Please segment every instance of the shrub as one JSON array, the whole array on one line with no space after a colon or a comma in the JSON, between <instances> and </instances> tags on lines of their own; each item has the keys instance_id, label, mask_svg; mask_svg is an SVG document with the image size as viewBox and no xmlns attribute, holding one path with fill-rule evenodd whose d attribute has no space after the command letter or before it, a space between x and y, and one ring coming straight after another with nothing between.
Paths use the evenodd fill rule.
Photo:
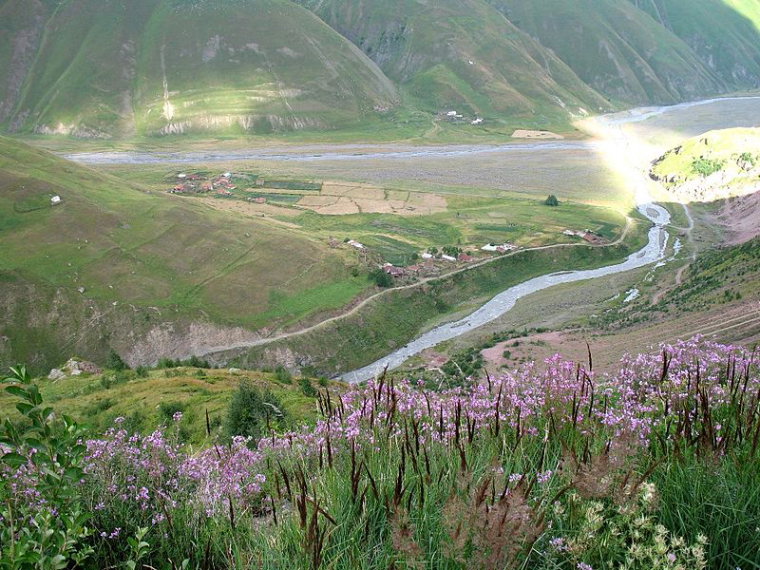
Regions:
<instances>
[{"instance_id":1,"label":"shrub","mask_svg":"<svg viewBox=\"0 0 760 570\"><path fill-rule=\"evenodd\" d=\"M229 405L225 426L225 432L230 437L239 436L250 437L257 441L268 428L285 425L286 417L282 405L278 398L267 391L263 392L245 379L233 395Z\"/></svg>"},{"instance_id":2,"label":"shrub","mask_svg":"<svg viewBox=\"0 0 760 570\"><path fill-rule=\"evenodd\" d=\"M385 288L392 287L394 283L393 277L378 267L369 273L369 279L375 283L378 287Z\"/></svg>"},{"instance_id":3,"label":"shrub","mask_svg":"<svg viewBox=\"0 0 760 570\"><path fill-rule=\"evenodd\" d=\"M110 349L106 362L106 368L116 371L120 371L128 369L129 367L115 350Z\"/></svg>"},{"instance_id":4,"label":"shrub","mask_svg":"<svg viewBox=\"0 0 760 570\"><path fill-rule=\"evenodd\" d=\"M555 195L551 194L547 198L544 203L545 205L555 207L559 205L559 201Z\"/></svg>"},{"instance_id":5,"label":"shrub","mask_svg":"<svg viewBox=\"0 0 760 570\"><path fill-rule=\"evenodd\" d=\"M697 158L692 163L692 168L693 172L704 177L710 176L712 174L721 170L725 163L721 161L703 158Z\"/></svg>"},{"instance_id":6,"label":"shrub","mask_svg":"<svg viewBox=\"0 0 760 570\"><path fill-rule=\"evenodd\" d=\"M316 397L318 394L317 390L315 389L308 378L302 377L299 381L299 386L303 394L308 397Z\"/></svg>"},{"instance_id":7,"label":"shrub","mask_svg":"<svg viewBox=\"0 0 760 570\"><path fill-rule=\"evenodd\" d=\"M6 419L0 429L0 514L0 568L7 569L45 568L59 569L81 565L94 551L86 542L93 532L87 526L89 515L76 488L86 476L82 466L86 448L81 443L83 432L73 420L65 415L57 417L51 408L44 406L38 387L31 383L24 366L12 368L12 376L4 380L15 383L5 388L7 392L21 399L16 408L26 419L25 427L19 428Z\"/></svg>"},{"instance_id":8,"label":"shrub","mask_svg":"<svg viewBox=\"0 0 760 570\"><path fill-rule=\"evenodd\" d=\"M185 404L181 402L163 402L159 404L159 414L162 420L168 423L174 421L176 417L176 414L181 414L185 409Z\"/></svg>"},{"instance_id":9,"label":"shrub","mask_svg":"<svg viewBox=\"0 0 760 570\"><path fill-rule=\"evenodd\" d=\"M278 365L275 369L274 374L277 381L286 384L292 384L292 374L282 365Z\"/></svg>"}]
</instances>

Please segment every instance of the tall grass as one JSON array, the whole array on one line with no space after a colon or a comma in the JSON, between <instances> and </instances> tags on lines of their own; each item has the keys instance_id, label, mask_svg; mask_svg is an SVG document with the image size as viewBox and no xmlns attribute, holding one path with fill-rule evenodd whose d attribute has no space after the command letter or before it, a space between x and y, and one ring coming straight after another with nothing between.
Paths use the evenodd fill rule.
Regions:
<instances>
[{"instance_id":1,"label":"tall grass","mask_svg":"<svg viewBox=\"0 0 760 570\"><path fill-rule=\"evenodd\" d=\"M112 567L137 558L135 536L148 545L138 556L143 567L246 568L434 568L449 569L752 568L760 565L760 458L760 376L754 353L697 339L664 347L660 353L626 358L614 376L596 376L591 367L551 358L542 371L532 364L498 378L473 379L469 388L432 393L413 381L397 383L382 378L338 396L326 391L318 397L321 420L288 433L263 432L257 440L237 438L225 445L211 441L200 450L180 446L173 426L142 437L117 426L98 439L90 440L79 495L91 511L94 533L83 540L94 551L87 563L94 567ZM15 453L30 455L22 445Z\"/></svg>"}]
</instances>

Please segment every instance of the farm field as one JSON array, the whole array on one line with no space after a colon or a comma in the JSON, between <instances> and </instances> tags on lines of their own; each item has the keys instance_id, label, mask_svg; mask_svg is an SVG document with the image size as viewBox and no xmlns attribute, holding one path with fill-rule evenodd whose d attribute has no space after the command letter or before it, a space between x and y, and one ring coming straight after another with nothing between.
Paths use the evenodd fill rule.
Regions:
<instances>
[{"instance_id":1,"label":"farm field","mask_svg":"<svg viewBox=\"0 0 760 570\"><path fill-rule=\"evenodd\" d=\"M560 207L549 207L543 203L555 187L551 184L508 190L517 183L497 183L506 177L488 155L468 159L471 168L479 167L496 186L474 186L406 181L402 177L412 175L406 165L384 159L356 159L342 162L346 169L334 171L323 161L316 161L295 167L291 164L240 161L189 165L95 165L109 174L139 183L157 192L172 188L177 181L176 176L194 172L231 172L230 184L237 185L231 194L206 193L186 195L186 200L202 200L202 204L247 216L262 217L326 240L356 240L381 257L380 261L401 265L412 265L426 249L450 246L478 255L481 247L491 243L509 243L523 248L561 243L581 243L581 238L563 235L564 230L592 230L608 243L623 237L627 222L625 193L612 186L587 199L579 199L583 191L573 187L573 183L588 185L579 167L576 181L570 180L558 195ZM441 172L441 180L467 175L457 174L457 165L443 166L451 159L430 159ZM271 188L267 180L281 179L281 186L292 185L291 189ZM520 171L515 161L502 161L503 168ZM365 172L367 181L351 180L360 171ZM604 177L590 166L584 173ZM319 187L299 191L304 184ZM262 185L250 184L251 179L258 179ZM535 172L536 179L542 178L542 173ZM607 183L614 184L614 178L610 176ZM327 173L333 178L321 178Z\"/></svg>"}]
</instances>

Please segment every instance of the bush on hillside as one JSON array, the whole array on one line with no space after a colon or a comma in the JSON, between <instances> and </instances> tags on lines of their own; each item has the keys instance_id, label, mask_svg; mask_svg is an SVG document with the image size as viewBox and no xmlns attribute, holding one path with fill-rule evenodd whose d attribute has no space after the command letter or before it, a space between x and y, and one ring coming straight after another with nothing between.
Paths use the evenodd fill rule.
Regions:
<instances>
[{"instance_id":1,"label":"bush on hillside","mask_svg":"<svg viewBox=\"0 0 760 570\"><path fill-rule=\"evenodd\" d=\"M238 389L233 395L228 408L225 426L225 431L228 437L240 436L247 437L257 440L270 429L284 426L287 418L280 400L270 392L264 391L253 385L247 380L243 380Z\"/></svg>"},{"instance_id":2,"label":"bush on hillside","mask_svg":"<svg viewBox=\"0 0 760 570\"><path fill-rule=\"evenodd\" d=\"M707 177L721 170L725 163L721 161L703 158L697 158L692 163L692 168L693 172L703 177Z\"/></svg>"},{"instance_id":3,"label":"bush on hillside","mask_svg":"<svg viewBox=\"0 0 760 570\"><path fill-rule=\"evenodd\" d=\"M114 350L110 349L106 362L106 368L116 371L122 371L130 368L123 360L119 354Z\"/></svg>"},{"instance_id":4,"label":"bush on hillside","mask_svg":"<svg viewBox=\"0 0 760 570\"><path fill-rule=\"evenodd\" d=\"M375 283L378 287L385 288L392 287L394 283L393 277L378 267L369 273L369 279Z\"/></svg>"}]
</instances>

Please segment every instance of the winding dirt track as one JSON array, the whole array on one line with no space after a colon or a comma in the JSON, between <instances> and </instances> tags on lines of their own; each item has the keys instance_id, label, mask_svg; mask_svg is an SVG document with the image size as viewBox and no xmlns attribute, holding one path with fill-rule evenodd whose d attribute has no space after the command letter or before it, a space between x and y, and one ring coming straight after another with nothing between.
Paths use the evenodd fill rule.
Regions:
<instances>
[{"instance_id":1,"label":"winding dirt track","mask_svg":"<svg viewBox=\"0 0 760 570\"><path fill-rule=\"evenodd\" d=\"M583 246L590 247L608 247L620 244L627 236L632 225L631 217L626 217L626 223L620 236L614 241L608 244L591 246L585 243L559 244L520 249L506 254L481 261L442 275L424 278L412 284L381 290L369 296L346 311L322 321L314 325L293 331L282 333L256 340L246 341L223 346L210 347L197 356L205 356L226 351L258 347L299 336L316 331L329 324L352 316L368 305L382 297L395 292L423 287L426 284L466 272L471 270L526 251L534 251L551 249Z\"/></svg>"}]
</instances>

